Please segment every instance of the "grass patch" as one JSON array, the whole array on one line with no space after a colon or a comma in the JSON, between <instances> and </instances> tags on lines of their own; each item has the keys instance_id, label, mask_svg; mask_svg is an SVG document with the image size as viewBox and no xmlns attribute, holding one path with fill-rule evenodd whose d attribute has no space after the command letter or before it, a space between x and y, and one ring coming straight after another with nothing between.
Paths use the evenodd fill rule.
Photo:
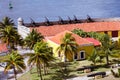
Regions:
<instances>
[{"instance_id":1,"label":"grass patch","mask_svg":"<svg viewBox=\"0 0 120 80\"><path fill-rule=\"evenodd\" d=\"M89 74L90 73L85 73L82 71L77 71L77 69L83 66L90 66L91 64L91 62L86 60L82 61L77 61L71 62L67 62L67 71L65 71L63 70L64 66L63 68L64 65L62 63L56 64L58 63L51 64L48 70L48 74L47 75L43 75L43 79L46 80L62 80L61 77L65 77L66 78L65 76L67 76L67 78L72 78L77 76L81 76ZM29 71L20 77L19 76L18 80L39 80L39 76L38 76L36 68L33 68L32 70L32 74L29 72L31 71ZM101 64L100 66L94 69L95 70L91 72L107 71L111 69L110 68L106 68L103 64L103 67Z\"/></svg>"},{"instance_id":2,"label":"grass patch","mask_svg":"<svg viewBox=\"0 0 120 80\"><path fill-rule=\"evenodd\" d=\"M65 71L65 72L62 69L64 68L60 63L59 65L53 64L49 67L49 69L48 69L48 74L47 75L43 75L44 80L59 80L59 79L56 79L58 77L58 74L60 77L63 77L59 75L63 75L65 73L67 74L66 72L68 72L69 75L69 77L74 77L74 75L76 75L77 74L77 72L75 72L76 69L79 64L78 62L69 62L67 63L67 70L69 70L69 71ZM39 79L39 76L38 76L36 68L34 68L32 69L32 75L29 70L29 71L20 77L18 78L18 80L38 80ZM60 70L62 70L61 73ZM42 72L43 73L43 72ZM55 77L56 77L56 78ZM61 80L61 79L60 79Z\"/></svg>"}]
</instances>

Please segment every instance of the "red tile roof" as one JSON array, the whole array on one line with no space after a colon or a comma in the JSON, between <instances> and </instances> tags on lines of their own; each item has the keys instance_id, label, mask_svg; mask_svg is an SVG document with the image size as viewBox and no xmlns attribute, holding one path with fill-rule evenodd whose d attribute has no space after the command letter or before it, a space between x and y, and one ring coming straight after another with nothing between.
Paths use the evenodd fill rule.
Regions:
<instances>
[{"instance_id":1,"label":"red tile roof","mask_svg":"<svg viewBox=\"0 0 120 80\"><path fill-rule=\"evenodd\" d=\"M96 46L100 46L101 44L99 41L93 38L83 38L93 43L95 47Z\"/></svg>"},{"instance_id":2,"label":"red tile roof","mask_svg":"<svg viewBox=\"0 0 120 80\"><path fill-rule=\"evenodd\" d=\"M56 43L56 44L60 44L61 43L61 39L65 36L66 33L71 33L73 37L74 37L77 43L77 44L82 45L93 45L93 43L75 34L71 32L66 30L67 31L64 31L52 37L49 37L48 39Z\"/></svg>"},{"instance_id":3,"label":"red tile roof","mask_svg":"<svg viewBox=\"0 0 120 80\"><path fill-rule=\"evenodd\" d=\"M34 28L35 29L37 29L38 32L42 33L42 35L47 36L54 36L54 35L66 30L69 30L70 31L77 28L82 29L84 31L88 32L92 31L96 32L105 31L113 31L120 30L120 22L95 22L91 23L87 23L73 24L60 25L46 26L42 26ZM32 30L33 28L31 27L30 29Z\"/></svg>"},{"instance_id":4,"label":"red tile roof","mask_svg":"<svg viewBox=\"0 0 120 80\"><path fill-rule=\"evenodd\" d=\"M2 43L0 43L0 53L3 52L9 51L8 50L6 46L6 44Z\"/></svg>"}]
</instances>

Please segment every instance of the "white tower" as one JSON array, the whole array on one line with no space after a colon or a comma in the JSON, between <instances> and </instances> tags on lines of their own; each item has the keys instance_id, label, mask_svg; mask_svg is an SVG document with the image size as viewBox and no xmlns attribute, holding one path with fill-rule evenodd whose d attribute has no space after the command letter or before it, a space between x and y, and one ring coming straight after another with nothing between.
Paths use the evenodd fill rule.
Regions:
<instances>
[{"instance_id":1,"label":"white tower","mask_svg":"<svg viewBox=\"0 0 120 80\"><path fill-rule=\"evenodd\" d=\"M22 36L20 37L24 38L30 33L30 29L24 25L22 24L24 23L22 18L18 18L18 33Z\"/></svg>"},{"instance_id":2,"label":"white tower","mask_svg":"<svg viewBox=\"0 0 120 80\"><path fill-rule=\"evenodd\" d=\"M18 18L18 26L22 26L23 24L24 23L22 18Z\"/></svg>"}]
</instances>

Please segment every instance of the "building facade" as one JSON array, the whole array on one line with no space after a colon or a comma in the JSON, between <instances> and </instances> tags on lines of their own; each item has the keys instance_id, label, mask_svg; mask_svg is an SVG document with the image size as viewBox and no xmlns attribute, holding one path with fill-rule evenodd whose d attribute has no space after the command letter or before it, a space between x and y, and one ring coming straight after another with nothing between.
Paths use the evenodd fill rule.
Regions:
<instances>
[{"instance_id":1,"label":"building facade","mask_svg":"<svg viewBox=\"0 0 120 80\"><path fill-rule=\"evenodd\" d=\"M53 36L61 32L66 30L71 31L74 29L78 29L76 28L83 30L85 32L97 32L102 34L105 33L103 34L108 34L111 38L115 37L119 37L120 35L120 23L119 21L113 22L98 22L86 23L70 24L57 25L47 26L38 26L30 27L30 26L28 27L22 24L24 23L23 20L24 19L19 18L18 21L18 31L20 35L24 38L30 33L31 30L32 32L32 29L35 29L44 36L46 37L51 36Z\"/></svg>"},{"instance_id":2,"label":"building facade","mask_svg":"<svg viewBox=\"0 0 120 80\"><path fill-rule=\"evenodd\" d=\"M57 48L59 47L61 43L61 39L65 36L66 33L71 33L72 35L73 38L74 36L76 43L80 46L78 48L78 52L72 55L70 55L68 54L69 57L68 58L67 57L68 61L78 60L82 60L87 58L92 52L94 48L94 43L87 40L83 38L82 38L79 36L69 31L64 31L60 33L55 35L56 36L49 37L45 40L48 42L49 46L53 48L53 52L54 54L53 55L58 58L62 61L64 61L65 55L63 54L59 54L61 53L57 52Z\"/></svg>"}]
</instances>

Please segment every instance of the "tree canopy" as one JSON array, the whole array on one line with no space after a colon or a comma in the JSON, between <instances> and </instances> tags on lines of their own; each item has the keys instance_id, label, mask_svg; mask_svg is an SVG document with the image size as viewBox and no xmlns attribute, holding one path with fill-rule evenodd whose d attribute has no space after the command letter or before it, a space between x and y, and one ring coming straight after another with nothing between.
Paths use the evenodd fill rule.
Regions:
<instances>
[{"instance_id":1,"label":"tree canopy","mask_svg":"<svg viewBox=\"0 0 120 80\"><path fill-rule=\"evenodd\" d=\"M32 33L31 31L29 35L28 33L28 36L24 39L25 43L25 45L31 49L33 49L34 45L38 42L42 41L44 38L41 33L39 33L35 30L33 28Z\"/></svg>"}]
</instances>

